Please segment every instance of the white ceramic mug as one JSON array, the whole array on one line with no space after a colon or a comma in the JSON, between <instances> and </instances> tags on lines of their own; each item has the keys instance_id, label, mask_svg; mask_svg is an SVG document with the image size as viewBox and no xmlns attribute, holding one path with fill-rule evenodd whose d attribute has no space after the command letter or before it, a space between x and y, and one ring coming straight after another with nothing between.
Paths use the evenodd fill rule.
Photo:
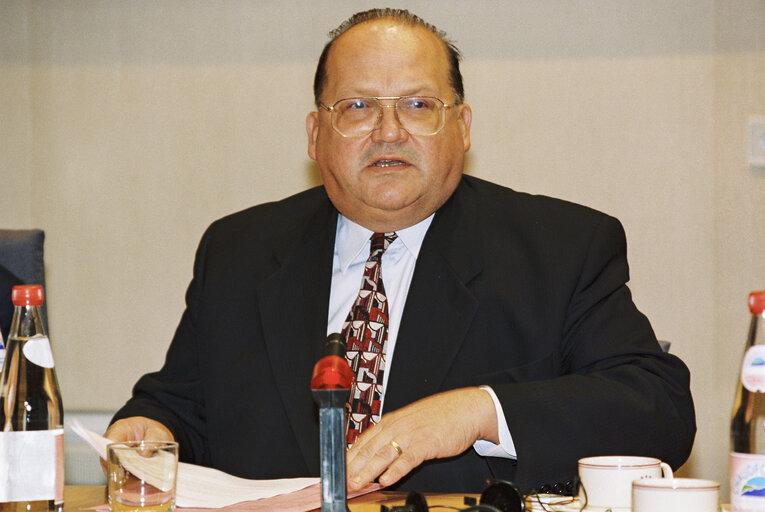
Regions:
<instances>
[{"instance_id":1,"label":"white ceramic mug","mask_svg":"<svg viewBox=\"0 0 765 512\"><path fill-rule=\"evenodd\" d=\"M627 511L631 509L632 482L636 480L654 479L663 478L670 479L674 476L669 465L655 458L639 456L599 456L585 458L578 460L578 472L581 485L584 489L579 491L579 497L583 504L586 498L587 509L605 509L610 508L616 511Z\"/></svg>"},{"instance_id":2,"label":"white ceramic mug","mask_svg":"<svg viewBox=\"0 0 765 512\"><path fill-rule=\"evenodd\" d=\"M719 500L719 483L711 480L706 480L686 478L668 478L664 479L637 480L632 483L632 506L634 512L716 512L720 511Z\"/></svg>"}]
</instances>

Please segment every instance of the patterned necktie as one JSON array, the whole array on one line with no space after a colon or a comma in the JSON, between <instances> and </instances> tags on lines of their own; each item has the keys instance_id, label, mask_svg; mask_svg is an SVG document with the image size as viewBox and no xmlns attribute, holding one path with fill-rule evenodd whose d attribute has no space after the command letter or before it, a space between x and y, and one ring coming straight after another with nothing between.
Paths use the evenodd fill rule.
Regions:
<instances>
[{"instance_id":1,"label":"patterned necktie","mask_svg":"<svg viewBox=\"0 0 765 512\"><path fill-rule=\"evenodd\" d=\"M384 252L397 237L396 233L374 233L371 237L370 255L366 263L360 291L343 326L342 334L347 338L347 347L346 358L355 375L349 401L350 409L347 421L347 443L349 447L364 430L380 419L382 388L385 366L385 347L387 339L388 321L388 304L382 280L381 259Z\"/></svg>"}]
</instances>

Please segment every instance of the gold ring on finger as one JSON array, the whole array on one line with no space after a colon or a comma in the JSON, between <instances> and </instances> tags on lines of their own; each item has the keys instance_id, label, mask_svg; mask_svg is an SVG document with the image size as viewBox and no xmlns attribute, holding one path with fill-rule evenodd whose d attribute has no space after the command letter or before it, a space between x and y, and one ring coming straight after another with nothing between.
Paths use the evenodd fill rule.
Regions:
<instances>
[{"instance_id":1,"label":"gold ring on finger","mask_svg":"<svg viewBox=\"0 0 765 512\"><path fill-rule=\"evenodd\" d=\"M400 456L401 456L403 452L402 448L399 445L395 440L391 440L389 444L395 449L399 457Z\"/></svg>"}]
</instances>

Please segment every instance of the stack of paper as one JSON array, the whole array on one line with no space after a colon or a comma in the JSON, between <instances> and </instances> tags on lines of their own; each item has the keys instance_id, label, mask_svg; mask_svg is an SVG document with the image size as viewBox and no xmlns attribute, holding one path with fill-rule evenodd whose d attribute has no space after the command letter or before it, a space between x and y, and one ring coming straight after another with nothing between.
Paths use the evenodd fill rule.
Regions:
<instances>
[{"instance_id":1,"label":"stack of paper","mask_svg":"<svg viewBox=\"0 0 765 512\"><path fill-rule=\"evenodd\" d=\"M295 512L306 511L321 508L321 492L318 478L300 478L265 480L252 480L236 477L218 470L181 462L178 466L176 497L176 506L193 509L222 508L233 512L238 511L277 510ZM85 428L76 420L71 423L71 429L97 451L101 458L106 459L106 447L111 441ZM360 492L349 494L349 498L381 489L376 483L365 488Z\"/></svg>"}]
</instances>

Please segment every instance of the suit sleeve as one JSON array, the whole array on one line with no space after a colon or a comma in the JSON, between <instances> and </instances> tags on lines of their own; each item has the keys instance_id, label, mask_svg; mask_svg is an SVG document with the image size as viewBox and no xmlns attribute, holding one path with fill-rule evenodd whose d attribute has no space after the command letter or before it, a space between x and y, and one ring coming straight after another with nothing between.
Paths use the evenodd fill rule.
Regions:
<instances>
[{"instance_id":1,"label":"suit sleeve","mask_svg":"<svg viewBox=\"0 0 765 512\"><path fill-rule=\"evenodd\" d=\"M186 307L168 350L163 367L157 372L147 374L140 378L134 387L132 397L113 417L112 422L132 416L144 416L160 422L170 429L179 445L179 456L182 460L198 464L207 464L208 456L205 429L205 411L198 356L198 340L196 323L200 307L200 297L204 286L206 253L211 234L210 228L203 237L196 254L193 279L186 292Z\"/></svg>"},{"instance_id":2,"label":"suit sleeve","mask_svg":"<svg viewBox=\"0 0 765 512\"><path fill-rule=\"evenodd\" d=\"M502 405L517 451L517 479L526 483L554 478L564 482L576 473L576 463L579 458L592 455L629 454L653 456L668 462L673 468L679 467L689 456L696 429L694 410L689 387L690 376L687 367L676 357L660 350L649 322L635 307L626 283L629 279L624 232L618 220L604 216L594 229L573 294L568 301L562 334L560 375L551 379L492 385Z\"/></svg>"}]
</instances>

